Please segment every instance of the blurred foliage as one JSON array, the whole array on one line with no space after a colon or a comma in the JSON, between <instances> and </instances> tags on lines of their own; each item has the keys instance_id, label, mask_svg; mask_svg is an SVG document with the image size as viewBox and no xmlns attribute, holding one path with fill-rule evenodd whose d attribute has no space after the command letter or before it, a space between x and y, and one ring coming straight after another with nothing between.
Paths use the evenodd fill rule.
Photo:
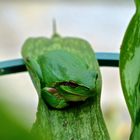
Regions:
<instances>
[{"instance_id":1,"label":"blurred foliage","mask_svg":"<svg viewBox=\"0 0 140 140\"><path fill-rule=\"evenodd\" d=\"M6 106L5 103L1 102L0 105L0 140L37 140L37 136L36 138L30 134L31 133L27 130L20 124L18 122L15 118L14 119L11 113L10 114L7 108L7 104Z\"/></svg>"}]
</instances>

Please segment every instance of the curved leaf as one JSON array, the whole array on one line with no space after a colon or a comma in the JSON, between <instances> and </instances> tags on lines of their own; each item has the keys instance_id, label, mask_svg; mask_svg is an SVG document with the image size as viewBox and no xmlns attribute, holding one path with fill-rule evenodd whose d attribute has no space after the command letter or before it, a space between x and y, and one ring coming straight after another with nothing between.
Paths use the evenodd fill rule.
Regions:
<instances>
[{"instance_id":1,"label":"curved leaf","mask_svg":"<svg viewBox=\"0 0 140 140\"><path fill-rule=\"evenodd\" d=\"M132 133L130 139L134 140L134 139L138 140L140 136L140 113L140 11L140 0L135 0L136 5L137 9L135 14L130 22L126 32L124 38L121 48L120 57L120 72L122 87L124 95L128 108L132 121Z\"/></svg>"}]
</instances>

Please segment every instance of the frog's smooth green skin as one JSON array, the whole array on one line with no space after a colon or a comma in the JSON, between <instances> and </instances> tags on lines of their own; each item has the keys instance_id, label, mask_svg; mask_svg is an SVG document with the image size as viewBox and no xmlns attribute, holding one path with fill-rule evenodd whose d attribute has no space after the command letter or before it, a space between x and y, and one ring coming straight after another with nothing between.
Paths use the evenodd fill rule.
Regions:
<instances>
[{"instance_id":1,"label":"frog's smooth green skin","mask_svg":"<svg viewBox=\"0 0 140 140\"><path fill-rule=\"evenodd\" d=\"M87 56L87 54L82 47L79 49L80 45L83 45L83 47L86 47L87 43L83 40L71 38L61 38L60 36L56 35L51 39L43 38L34 38L36 39L31 38L26 41L23 47L23 51L22 52L25 62L32 77L32 79L40 96L42 96L45 101L51 106L55 108L63 108L67 106L68 106L69 102L83 101L90 97L98 93L96 93L96 82L98 77L98 73L93 64L91 66L91 63L93 60L92 56L89 60L89 56ZM83 56L81 54L84 52Z\"/></svg>"},{"instance_id":2,"label":"frog's smooth green skin","mask_svg":"<svg viewBox=\"0 0 140 140\"><path fill-rule=\"evenodd\" d=\"M87 139L92 140L108 140L110 139L105 125L100 107L101 82L101 76L98 63L95 57L95 54L88 42L82 39L71 37L65 37L63 38L56 34L55 33L51 39L49 39L44 37L32 38L27 39L23 46L22 53L25 63L30 74L33 82L37 90L39 98L38 110L36 118L37 118L32 130L33 134L39 134L42 140L83 140ZM77 102L80 104L72 104L72 107L68 104L72 102ZM49 106L53 107L61 110L52 109ZM48 106L45 104L50 104Z\"/></svg>"},{"instance_id":3,"label":"frog's smooth green skin","mask_svg":"<svg viewBox=\"0 0 140 140\"><path fill-rule=\"evenodd\" d=\"M125 98L130 114L132 121L132 133L130 137L131 140L136 140L140 139L140 0L135 0L136 6L136 12L129 24L129 25L125 34L123 42L121 47L120 58L120 72L121 80L123 91Z\"/></svg>"}]
</instances>

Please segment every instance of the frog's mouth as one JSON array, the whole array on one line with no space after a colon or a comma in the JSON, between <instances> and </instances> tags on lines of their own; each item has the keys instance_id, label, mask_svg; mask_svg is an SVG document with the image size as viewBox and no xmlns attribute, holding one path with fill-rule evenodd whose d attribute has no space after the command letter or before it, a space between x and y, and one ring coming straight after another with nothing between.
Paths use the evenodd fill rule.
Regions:
<instances>
[{"instance_id":1,"label":"frog's mouth","mask_svg":"<svg viewBox=\"0 0 140 140\"><path fill-rule=\"evenodd\" d=\"M54 94L58 92L56 87L61 86L68 86L72 88L75 88L79 86L79 85L74 82L60 82L56 83L54 87L47 88L47 91L50 93Z\"/></svg>"},{"instance_id":2,"label":"frog's mouth","mask_svg":"<svg viewBox=\"0 0 140 140\"><path fill-rule=\"evenodd\" d=\"M47 92L48 92L53 95L58 97L59 98L63 98L67 100L68 101L82 101L86 100L89 96L93 96L95 94L91 94L91 93L90 89L82 85L80 85L72 81L67 81L65 82L60 82L56 83L53 87L48 87L46 88Z\"/></svg>"},{"instance_id":3,"label":"frog's mouth","mask_svg":"<svg viewBox=\"0 0 140 140\"><path fill-rule=\"evenodd\" d=\"M70 81L68 82L60 82L55 84L60 86L64 85L62 86L68 86L74 88L78 87L79 85L77 83Z\"/></svg>"}]
</instances>

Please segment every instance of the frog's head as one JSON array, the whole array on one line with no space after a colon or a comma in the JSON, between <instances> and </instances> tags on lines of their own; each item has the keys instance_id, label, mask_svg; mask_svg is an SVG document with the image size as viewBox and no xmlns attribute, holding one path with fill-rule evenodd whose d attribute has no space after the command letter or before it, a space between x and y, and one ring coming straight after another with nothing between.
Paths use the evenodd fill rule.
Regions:
<instances>
[{"instance_id":1,"label":"frog's head","mask_svg":"<svg viewBox=\"0 0 140 140\"><path fill-rule=\"evenodd\" d=\"M91 96L93 96L95 95L96 87L96 82L98 77L98 73L94 71L91 71L90 66L87 65L83 58L80 58L69 52L65 51L51 51L53 52L49 52L47 55L43 55L39 58L39 62L42 72L43 80L45 84L45 89L51 94L56 95L61 98L63 98L68 101L82 101L86 99Z\"/></svg>"}]
</instances>

